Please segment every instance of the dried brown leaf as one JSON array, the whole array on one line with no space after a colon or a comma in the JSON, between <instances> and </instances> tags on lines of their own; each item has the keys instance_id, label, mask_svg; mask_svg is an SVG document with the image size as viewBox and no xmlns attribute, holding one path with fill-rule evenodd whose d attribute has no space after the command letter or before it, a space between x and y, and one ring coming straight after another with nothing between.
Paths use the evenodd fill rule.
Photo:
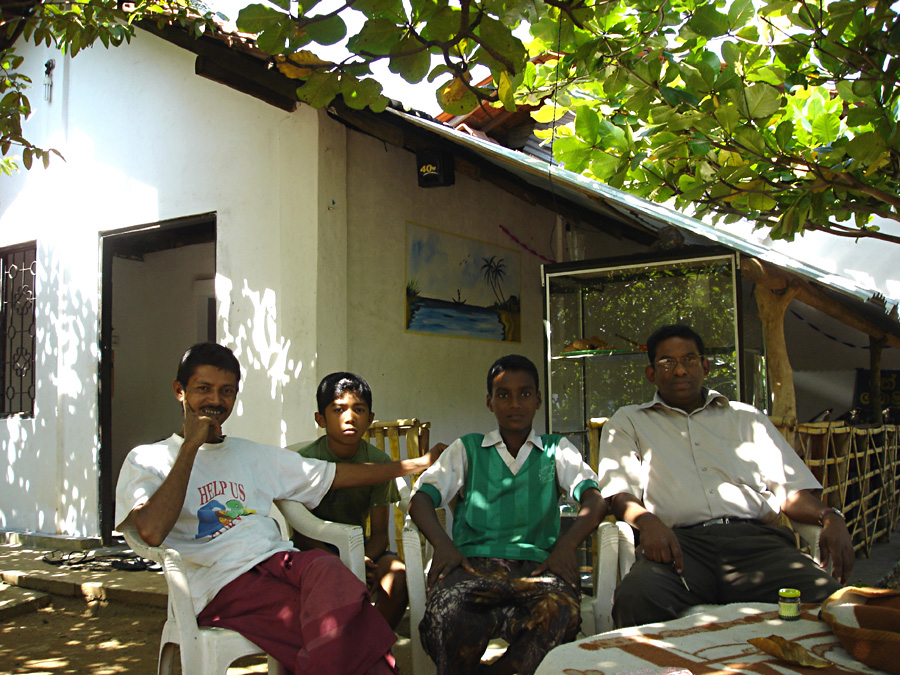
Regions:
<instances>
[{"instance_id":1,"label":"dried brown leaf","mask_svg":"<svg viewBox=\"0 0 900 675\"><path fill-rule=\"evenodd\" d=\"M754 638L747 641L765 653L766 653L789 663L804 666L819 668L827 667L833 663L814 655L801 645L795 642L786 640L778 635L771 635L766 638Z\"/></svg>"}]
</instances>

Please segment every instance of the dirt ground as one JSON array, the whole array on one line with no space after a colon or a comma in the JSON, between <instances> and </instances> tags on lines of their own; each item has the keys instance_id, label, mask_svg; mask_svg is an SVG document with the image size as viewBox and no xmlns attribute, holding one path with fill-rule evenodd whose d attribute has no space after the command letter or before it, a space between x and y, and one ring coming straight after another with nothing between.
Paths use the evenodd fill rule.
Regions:
<instances>
[{"instance_id":1,"label":"dirt ground","mask_svg":"<svg viewBox=\"0 0 900 675\"><path fill-rule=\"evenodd\" d=\"M87 602L81 599L53 595L51 606L0 622L0 673L44 675L119 675L155 675L160 637L166 614L165 609L119 603ZM228 675L243 675L266 672L265 658L253 657L238 662L228 671Z\"/></svg>"}]
</instances>

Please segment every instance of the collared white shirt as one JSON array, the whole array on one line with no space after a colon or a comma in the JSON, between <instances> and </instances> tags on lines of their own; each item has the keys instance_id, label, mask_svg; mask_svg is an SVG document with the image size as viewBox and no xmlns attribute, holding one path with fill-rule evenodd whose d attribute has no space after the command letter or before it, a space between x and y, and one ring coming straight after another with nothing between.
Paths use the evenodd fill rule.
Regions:
<instances>
[{"instance_id":1,"label":"collared white shirt","mask_svg":"<svg viewBox=\"0 0 900 675\"><path fill-rule=\"evenodd\" d=\"M431 485L439 491L442 498L441 507L445 507L465 484L467 472L467 455L461 439L457 439L444 451L438 461L422 474L416 483L417 488L425 483ZM579 451L566 439L562 438L559 443L555 458L556 472L558 485L569 500L574 502L574 489L586 479L597 481L597 475L584 461ZM482 447L497 452L512 473L517 475L532 451L543 452L541 437L532 430L515 458L509 452L498 429L484 436Z\"/></svg>"},{"instance_id":2,"label":"collared white shirt","mask_svg":"<svg viewBox=\"0 0 900 675\"><path fill-rule=\"evenodd\" d=\"M767 521L774 519L789 496L802 489L821 489L820 485L802 460L762 412L748 405L731 401L717 392L708 389L703 405L689 414L665 403L657 393L651 402L620 408L605 425L600 450L599 474L603 497L608 497L625 492L640 498L645 507L669 526L686 526L721 517L752 518Z\"/></svg>"}]
</instances>

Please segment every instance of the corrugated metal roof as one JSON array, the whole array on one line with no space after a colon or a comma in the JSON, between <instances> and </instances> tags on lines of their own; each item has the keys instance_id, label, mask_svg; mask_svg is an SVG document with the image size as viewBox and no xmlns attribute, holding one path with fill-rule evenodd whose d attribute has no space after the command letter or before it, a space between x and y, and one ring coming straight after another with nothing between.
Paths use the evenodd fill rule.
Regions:
<instances>
[{"instance_id":1,"label":"corrugated metal roof","mask_svg":"<svg viewBox=\"0 0 900 675\"><path fill-rule=\"evenodd\" d=\"M713 227L673 209L644 199L552 164L547 161L462 132L446 125L389 107L387 111L407 121L477 153L495 165L508 171L532 186L553 193L582 207L600 214L613 215L626 222L637 221L656 232L669 224L695 236L757 258L864 301L872 297L873 292L860 286L850 279L831 273L752 241Z\"/></svg>"}]
</instances>

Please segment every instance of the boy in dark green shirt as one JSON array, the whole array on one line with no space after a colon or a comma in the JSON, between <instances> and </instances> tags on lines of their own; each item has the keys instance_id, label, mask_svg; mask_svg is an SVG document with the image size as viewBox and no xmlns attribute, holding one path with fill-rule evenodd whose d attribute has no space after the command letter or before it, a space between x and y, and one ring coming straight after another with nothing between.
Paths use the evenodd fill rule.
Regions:
<instances>
[{"instance_id":1,"label":"boy in dark green shirt","mask_svg":"<svg viewBox=\"0 0 900 675\"><path fill-rule=\"evenodd\" d=\"M375 605L393 629L400 622L408 601L404 564L394 553L388 550L391 504L401 497L393 480L378 485L330 490L312 513L321 519L365 527L366 521L370 519L370 533L365 546L368 587L375 598ZM324 377L317 390L316 424L325 430L325 435L297 450L304 456L337 463L379 463L392 461L385 453L362 439L373 419L371 390L365 379L352 373L338 372ZM327 546L300 536L295 536L294 543L300 549Z\"/></svg>"}]
</instances>

